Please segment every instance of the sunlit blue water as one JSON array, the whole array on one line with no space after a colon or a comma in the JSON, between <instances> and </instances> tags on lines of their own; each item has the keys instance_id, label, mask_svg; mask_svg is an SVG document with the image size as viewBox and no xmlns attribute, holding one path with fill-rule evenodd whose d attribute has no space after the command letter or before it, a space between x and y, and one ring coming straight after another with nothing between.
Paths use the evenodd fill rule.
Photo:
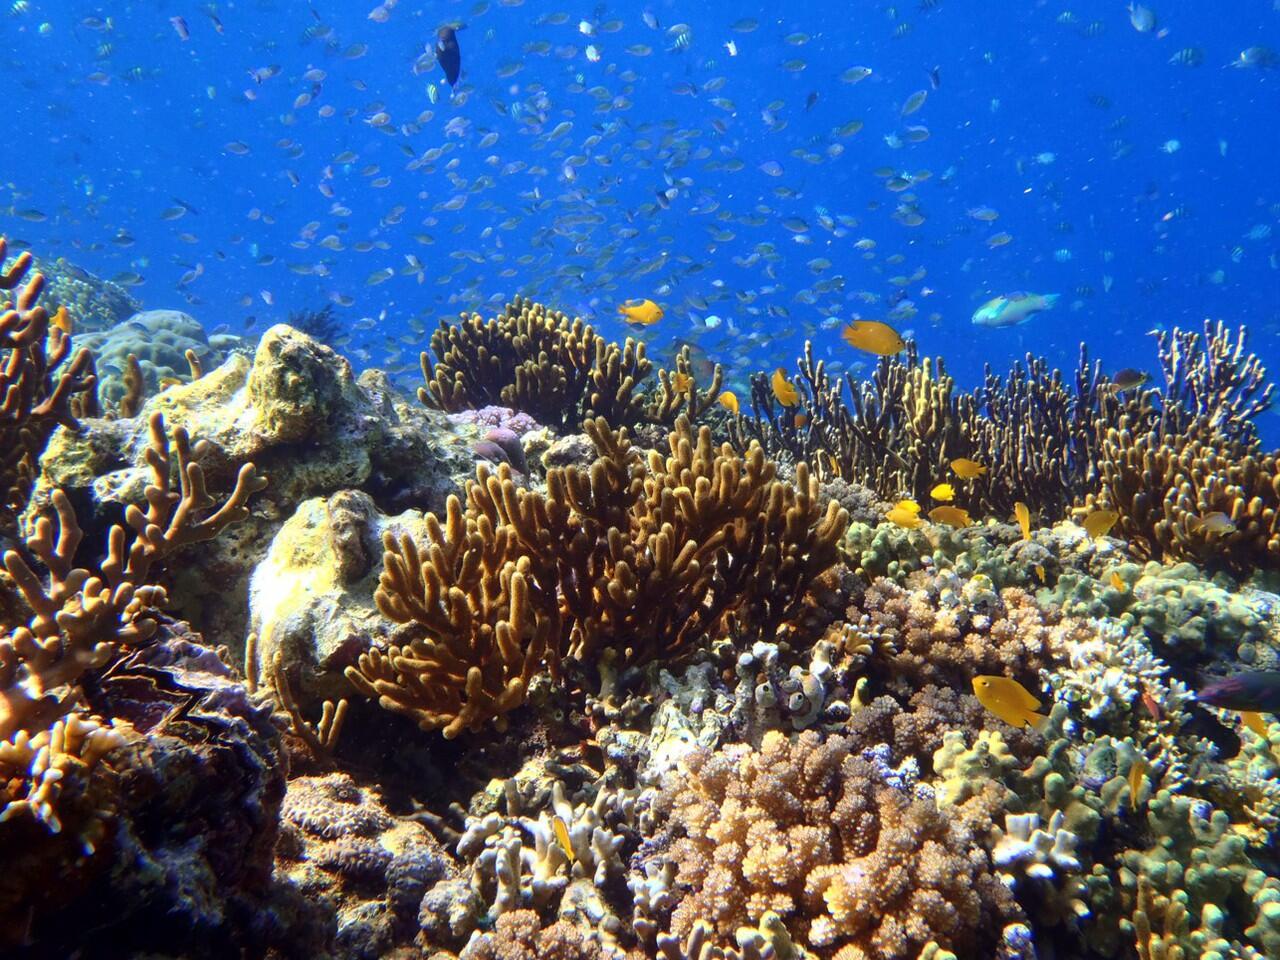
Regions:
<instances>
[{"instance_id":1,"label":"sunlit blue water","mask_svg":"<svg viewBox=\"0 0 1280 960\"><path fill-rule=\"evenodd\" d=\"M639 334L658 343L693 337L734 372L789 363L809 335L821 354L850 365L860 361L825 318L888 317L897 277L909 279L895 320L971 386L988 360L1000 368L1029 349L1072 366L1080 338L1110 367L1152 365L1151 329L1220 318L1251 329L1254 348L1279 368L1280 258L1280 67L1231 65L1250 46L1280 50L1280 13L1270 3L1157 5L1155 30L1139 33L1123 3L814 3L759 6L720 2L602 5L398 3L373 20L374 1L97 4L32 0L0 15L10 144L0 161L0 210L5 233L108 277L137 273L146 306L186 308L206 325L253 333L297 310L333 303L354 337L347 349L368 365L412 366L411 326L527 292L624 334L614 311L622 299L650 297L667 308L664 322ZM977 329L969 315L989 297L1018 289L1062 294L1058 307L1015 329ZM463 78L453 96L429 56L439 25L462 21ZM701 333L691 320L711 313L734 322ZM920 111L903 118L902 104L919 89L929 93ZM856 85L838 79L855 64L874 72ZM914 182L894 193L882 167ZM927 127L928 140L906 143L907 125ZM1000 215L988 224L966 213L984 205ZM924 222L908 227L898 208L905 202ZM848 137L834 131L856 119L865 127ZM169 18L182 17L191 35L184 42ZM1185 48L1197 66L1169 63ZM1013 240L992 249L989 238L1004 231Z\"/></svg>"}]
</instances>

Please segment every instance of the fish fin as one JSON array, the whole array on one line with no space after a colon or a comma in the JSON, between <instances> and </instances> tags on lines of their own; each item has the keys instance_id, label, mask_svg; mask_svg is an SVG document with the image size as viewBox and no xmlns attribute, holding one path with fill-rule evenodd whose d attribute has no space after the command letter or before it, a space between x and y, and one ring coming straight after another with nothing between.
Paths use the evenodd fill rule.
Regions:
<instances>
[{"instance_id":1,"label":"fish fin","mask_svg":"<svg viewBox=\"0 0 1280 960\"><path fill-rule=\"evenodd\" d=\"M1024 724L1038 731L1043 724L1049 719L1047 715L1038 713L1031 710L1027 710L1023 718Z\"/></svg>"},{"instance_id":2,"label":"fish fin","mask_svg":"<svg viewBox=\"0 0 1280 960\"><path fill-rule=\"evenodd\" d=\"M1042 298L1045 304L1045 309L1053 307L1060 298L1060 294L1054 293L1042 295Z\"/></svg>"}]
</instances>

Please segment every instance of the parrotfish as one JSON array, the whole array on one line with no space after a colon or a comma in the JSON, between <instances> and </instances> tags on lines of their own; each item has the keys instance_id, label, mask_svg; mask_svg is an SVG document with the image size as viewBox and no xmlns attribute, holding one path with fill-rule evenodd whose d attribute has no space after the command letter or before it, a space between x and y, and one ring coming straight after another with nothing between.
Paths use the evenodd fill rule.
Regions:
<instances>
[{"instance_id":1,"label":"parrotfish","mask_svg":"<svg viewBox=\"0 0 1280 960\"><path fill-rule=\"evenodd\" d=\"M1016 292L993 298L976 310L972 316L972 324L995 328L1000 328L1022 324L1041 311L1052 308L1058 299L1060 294L1040 294Z\"/></svg>"}]
</instances>

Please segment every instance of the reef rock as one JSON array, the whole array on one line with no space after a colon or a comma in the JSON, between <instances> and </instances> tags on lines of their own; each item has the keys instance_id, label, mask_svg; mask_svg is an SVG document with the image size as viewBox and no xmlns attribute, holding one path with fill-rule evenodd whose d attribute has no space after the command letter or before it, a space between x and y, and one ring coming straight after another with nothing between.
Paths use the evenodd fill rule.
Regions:
<instances>
[{"instance_id":1,"label":"reef rock","mask_svg":"<svg viewBox=\"0 0 1280 960\"><path fill-rule=\"evenodd\" d=\"M273 861L286 773L280 735L269 709L256 704L218 655L180 627L166 629L164 639L129 656L92 692L90 709L110 719L122 742L99 762L80 804L68 804L58 833L33 819L19 817L0 824L5 867L0 886L0 953L18 929L37 956L99 958L167 954L180 943L186 957L238 956L269 939L275 921L268 919Z\"/></svg>"},{"instance_id":2,"label":"reef rock","mask_svg":"<svg viewBox=\"0 0 1280 960\"><path fill-rule=\"evenodd\" d=\"M252 359L237 353L195 381L174 386L148 398L137 418L113 420L84 419L81 433L59 429L43 457L31 510L43 511L52 488L61 487L70 497L87 529L118 517L124 505L142 500L149 473L143 459L148 446L148 418L159 411L170 429L181 426L203 441L197 453L211 492L229 487L240 465L251 460L271 480L269 489L255 501L252 516L217 541L186 550L170 565L169 598L181 615L202 627L211 641L240 651L246 631L248 578L282 524L303 500L345 489L362 489L389 510L412 503L442 510L445 498L472 469L473 459L467 444L456 437L444 417L397 393L381 373L370 370L357 380L348 361L328 347L284 324L265 332Z\"/></svg>"},{"instance_id":3,"label":"reef rock","mask_svg":"<svg viewBox=\"0 0 1280 960\"><path fill-rule=\"evenodd\" d=\"M250 628L259 635L257 670L266 677L277 654L289 668L293 691L307 713L312 702L345 697L350 688L342 673L374 639L388 638L396 625L380 615L372 598L382 569L382 535L387 532L426 539L426 527L421 514L411 510L393 518L380 513L369 494L345 489L326 498L314 498L304 501L278 531L263 561L253 571L249 589Z\"/></svg>"}]
</instances>

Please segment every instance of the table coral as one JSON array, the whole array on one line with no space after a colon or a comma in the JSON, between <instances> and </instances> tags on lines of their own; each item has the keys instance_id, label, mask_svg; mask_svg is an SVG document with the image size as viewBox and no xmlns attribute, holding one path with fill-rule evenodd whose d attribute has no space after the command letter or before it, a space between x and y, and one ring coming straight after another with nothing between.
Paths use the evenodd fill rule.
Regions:
<instances>
[{"instance_id":1,"label":"table coral","mask_svg":"<svg viewBox=\"0 0 1280 960\"><path fill-rule=\"evenodd\" d=\"M421 546L408 537L386 539L383 576L376 597L381 611L395 622L419 624L427 636L404 646L370 650L347 675L362 693L449 736L496 721L522 703L532 676L545 672L558 678L563 658L588 665L608 648L622 665L678 657L731 620L747 638L769 635L804 612L809 585L834 562L846 514L833 500L821 513L816 479L800 468L794 486L775 479L775 468L757 447L741 458L727 444L716 450L706 427L697 432L683 418L669 438L669 457L652 451L646 459L632 447L626 430L613 431L602 419L587 424L598 456L588 471L557 467L548 472L546 493L517 487L505 463L495 473L482 466L467 490L467 508L451 497L444 520L428 514L429 545Z\"/></svg>"},{"instance_id":2,"label":"table coral","mask_svg":"<svg viewBox=\"0 0 1280 960\"><path fill-rule=\"evenodd\" d=\"M723 936L760 921L769 910L777 914L797 943L823 958L896 960L915 957L929 941L973 956L999 926L997 919L1017 913L1006 888L992 875L985 851L959 819L942 814L934 805L884 781L873 764L852 751L848 740L805 731L793 741L775 731L767 734L759 751L742 746L691 753L682 772L666 780L658 809L669 817L659 858L677 864L677 903L671 917L671 932L684 937L702 920Z\"/></svg>"}]
</instances>

